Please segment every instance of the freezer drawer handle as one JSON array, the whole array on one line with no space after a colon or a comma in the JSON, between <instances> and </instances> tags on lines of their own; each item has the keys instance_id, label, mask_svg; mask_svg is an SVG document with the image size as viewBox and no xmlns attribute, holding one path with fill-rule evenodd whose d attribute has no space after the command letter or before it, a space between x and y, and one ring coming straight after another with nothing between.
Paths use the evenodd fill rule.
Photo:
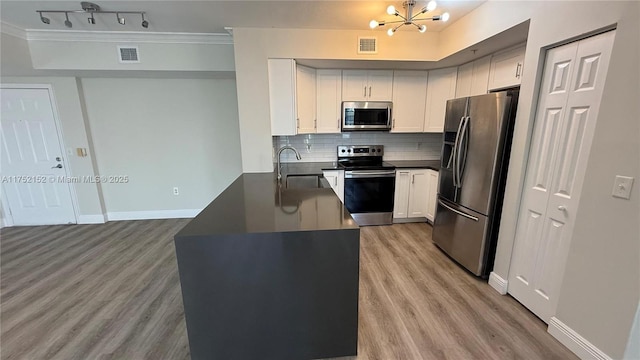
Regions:
<instances>
[{"instance_id":1,"label":"freezer drawer handle","mask_svg":"<svg viewBox=\"0 0 640 360\"><path fill-rule=\"evenodd\" d=\"M472 220L476 221L476 222L480 220L478 218L468 214L464 213L453 208L449 206L440 200L438 200L439 204L451 211L457 214Z\"/></svg>"}]
</instances>

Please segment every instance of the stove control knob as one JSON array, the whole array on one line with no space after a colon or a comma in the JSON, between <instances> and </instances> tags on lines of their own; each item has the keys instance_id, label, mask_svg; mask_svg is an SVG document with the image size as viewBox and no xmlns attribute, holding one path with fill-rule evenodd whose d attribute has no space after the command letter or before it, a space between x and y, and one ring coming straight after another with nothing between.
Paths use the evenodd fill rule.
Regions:
<instances>
[{"instance_id":1,"label":"stove control knob","mask_svg":"<svg viewBox=\"0 0 640 360\"><path fill-rule=\"evenodd\" d=\"M345 151L345 149L341 149L341 152L344 153Z\"/></svg>"},{"instance_id":2,"label":"stove control knob","mask_svg":"<svg viewBox=\"0 0 640 360\"><path fill-rule=\"evenodd\" d=\"M381 152L381 149L378 148L377 151L378 153Z\"/></svg>"},{"instance_id":3,"label":"stove control knob","mask_svg":"<svg viewBox=\"0 0 640 360\"><path fill-rule=\"evenodd\" d=\"M350 153L351 151L351 149L349 149L346 151Z\"/></svg>"}]
</instances>

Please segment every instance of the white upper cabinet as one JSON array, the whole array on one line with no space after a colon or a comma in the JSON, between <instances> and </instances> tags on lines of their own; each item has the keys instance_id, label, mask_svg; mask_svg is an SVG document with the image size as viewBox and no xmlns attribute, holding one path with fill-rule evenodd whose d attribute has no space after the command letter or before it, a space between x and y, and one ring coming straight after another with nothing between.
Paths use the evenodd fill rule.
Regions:
<instances>
[{"instance_id":1,"label":"white upper cabinet","mask_svg":"<svg viewBox=\"0 0 640 360\"><path fill-rule=\"evenodd\" d=\"M298 65L296 68L296 97L297 119L297 134L316 133L316 70L314 69Z\"/></svg>"},{"instance_id":2,"label":"white upper cabinet","mask_svg":"<svg viewBox=\"0 0 640 360\"><path fill-rule=\"evenodd\" d=\"M488 87L489 90L493 90L520 85L523 71L523 66L525 51L525 46L520 46L520 47L495 54L491 60Z\"/></svg>"},{"instance_id":3,"label":"white upper cabinet","mask_svg":"<svg viewBox=\"0 0 640 360\"><path fill-rule=\"evenodd\" d=\"M487 56L458 67L456 90L456 98L479 95L486 94L488 91L488 83L491 59L491 56Z\"/></svg>"},{"instance_id":4,"label":"white upper cabinet","mask_svg":"<svg viewBox=\"0 0 640 360\"><path fill-rule=\"evenodd\" d=\"M445 116L446 106L447 101L456 97L456 89L457 67L429 71L427 86L426 109L424 127L424 132L443 132Z\"/></svg>"},{"instance_id":5,"label":"white upper cabinet","mask_svg":"<svg viewBox=\"0 0 640 360\"><path fill-rule=\"evenodd\" d=\"M341 112L342 90L342 70L328 70L318 69L316 72L316 118L317 120L316 133L337 133L341 132Z\"/></svg>"},{"instance_id":6,"label":"white upper cabinet","mask_svg":"<svg viewBox=\"0 0 640 360\"><path fill-rule=\"evenodd\" d=\"M342 101L392 101L392 92L393 70L344 70L342 73Z\"/></svg>"},{"instance_id":7,"label":"white upper cabinet","mask_svg":"<svg viewBox=\"0 0 640 360\"><path fill-rule=\"evenodd\" d=\"M393 80L393 98L392 121L392 127L391 132L423 132L426 104L428 71L394 71Z\"/></svg>"},{"instance_id":8,"label":"white upper cabinet","mask_svg":"<svg viewBox=\"0 0 640 360\"><path fill-rule=\"evenodd\" d=\"M270 104L271 131L273 136L288 135L296 135L296 121L297 115L295 106L296 98L296 62L292 59L268 59L269 94Z\"/></svg>"},{"instance_id":9,"label":"white upper cabinet","mask_svg":"<svg viewBox=\"0 0 640 360\"><path fill-rule=\"evenodd\" d=\"M456 87L456 92L455 94L456 98L465 97L470 96L471 92L471 87L473 72L473 62L468 63L458 67Z\"/></svg>"}]
</instances>

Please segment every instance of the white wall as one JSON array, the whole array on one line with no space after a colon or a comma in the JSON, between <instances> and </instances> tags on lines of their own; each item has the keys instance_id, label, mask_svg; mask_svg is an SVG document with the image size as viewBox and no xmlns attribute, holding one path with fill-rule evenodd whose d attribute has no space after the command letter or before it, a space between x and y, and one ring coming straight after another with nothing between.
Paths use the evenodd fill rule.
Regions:
<instances>
[{"instance_id":1,"label":"white wall","mask_svg":"<svg viewBox=\"0 0 640 360\"><path fill-rule=\"evenodd\" d=\"M3 32L4 33L0 33L0 73L2 76L13 75L30 75L33 71L31 64L31 59L27 41L21 38L7 34Z\"/></svg>"},{"instance_id":2,"label":"white wall","mask_svg":"<svg viewBox=\"0 0 640 360\"><path fill-rule=\"evenodd\" d=\"M30 40L29 47L34 68L44 70L108 70L127 71L138 70L161 71L205 71L234 72L233 45L227 44L154 43L129 41L113 41L108 39L102 40L72 41ZM139 46L140 63L126 64L119 63L117 45L134 46Z\"/></svg>"},{"instance_id":3,"label":"white wall","mask_svg":"<svg viewBox=\"0 0 640 360\"><path fill-rule=\"evenodd\" d=\"M168 214L182 210L201 209L230 184L241 172L239 136L235 81L231 80L201 79L129 79L81 78L92 136L96 150L99 175L122 175L130 177L127 184L103 184L105 207L111 218L117 219L133 212L150 212L166 210ZM175 197L172 193L173 187L179 187L180 195Z\"/></svg>"}]
</instances>

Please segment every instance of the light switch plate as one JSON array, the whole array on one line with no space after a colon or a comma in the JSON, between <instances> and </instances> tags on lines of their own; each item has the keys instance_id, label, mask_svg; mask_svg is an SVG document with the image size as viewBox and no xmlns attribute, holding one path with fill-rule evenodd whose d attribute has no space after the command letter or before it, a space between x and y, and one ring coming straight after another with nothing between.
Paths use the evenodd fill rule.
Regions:
<instances>
[{"instance_id":1,"label":"light switch plate","mask_svg":"<svg viewBox=\"0 0 640 360\"><path fill-rule=\"evenodd\" d=\"M612 196L625 199L630 199L632 187L633 186L634 178L630 177L617 175L615 179L614 185L612 193Z\"/></svg>"}]
</instances>

